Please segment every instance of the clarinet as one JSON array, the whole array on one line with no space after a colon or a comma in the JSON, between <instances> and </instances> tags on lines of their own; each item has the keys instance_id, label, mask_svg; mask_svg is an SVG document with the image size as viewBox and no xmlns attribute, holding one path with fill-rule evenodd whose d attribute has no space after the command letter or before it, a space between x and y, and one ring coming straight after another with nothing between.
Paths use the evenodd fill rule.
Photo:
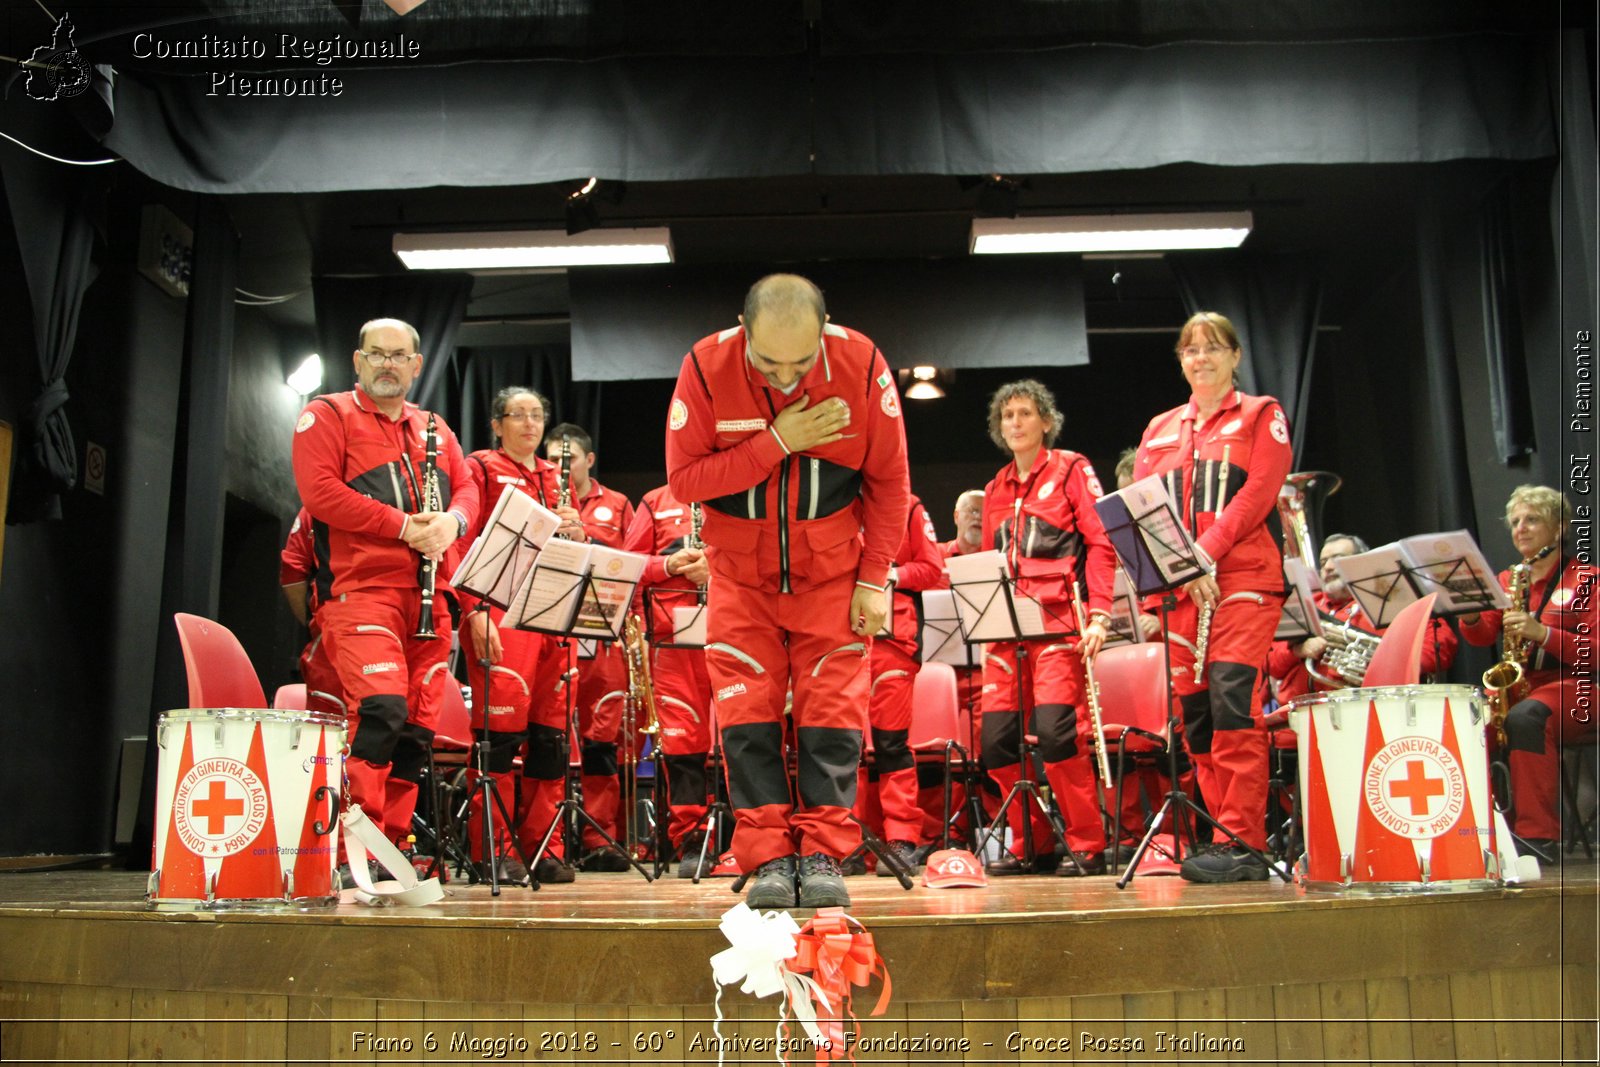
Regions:
<instances>
[{"instance_id":1,"label":"clarinet","mask_svg":"<svg viewBox=\"0 0 1600 1067\"><path fill-rule=\"evenodd\" d=\"M425 434L425 460L421 481L420 511L437 512L443 508L437 467L438 439L436 414L430 412ZM433 613L438 561L424 556L421 560L419 570L419 582L421 593L418 630L412 637L420 639L432 639L437 637L433 623Z\"/></svg>"},{"instance_id":2,"label":"clarinet","mask_svg":"<svg viewBox=\"0 0 1600 1067\"><path fill-rule=\"evenodd\" d=\"M571 465L571 445L570 438L563 436L558 471L558 508L565 508L570 506L571 502L570 473Z\"/></svg>"},{"instance_id":3,"label":"clarinet","mask_svg":"<svg viewBox=\"0 0 1600 1067\"><path fill-rule=\"evenodd\" d=\"M691 514L691 527L687 542L690 549L701 550L705 549L701 534L704 518L701 503L695 502L689 505ZM697 602L702 605L706 603L706 589L703 585L697 589Z\"/></svg>"}]
</instances>

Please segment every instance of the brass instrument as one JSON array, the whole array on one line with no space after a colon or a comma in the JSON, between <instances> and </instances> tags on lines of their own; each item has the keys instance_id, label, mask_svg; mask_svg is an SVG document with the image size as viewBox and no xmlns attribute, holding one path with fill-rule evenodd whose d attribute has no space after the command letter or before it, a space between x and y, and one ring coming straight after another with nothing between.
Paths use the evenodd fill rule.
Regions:
<instances>
[{"instance_id":1,"label":"brass instrument","mask_svg":"<svg viewBox=\"0 0 1600 1067\"><path fill-rule=\"evenodd\" d=\"M424 437L425 459L421 480L421 498L419 502L419 512L439 512L443 507L437 463L438 449L437 416L430 412ZM421 599L417 632L412 636L419 639L432 639L438 636L434 628L433 617L438 561L424 556L419 565L419 585L421 589Z\"/></svg>"},{"instance_id":2,"label":"brass instrument","mask_svg":"<svg viewBox=\"0 0 1600 1067\"><path fill-rule=\"evenodd\" d=\"M571 506L571 439L563 435L558 470L558 508L566 508Z\"/></svg>"},{"instance_id":3,"label":"brass instrument","mask_svg":"<svg viewBox=\"0 0 1600 1067\"><path fill-rule=\"evenodd\" d=\"M1093 736L1092 740L1102 781L1106 789L1113 788L1112 776L1103 736L1103 726L1098 683L1094 674L1091 657L1084 656L1083 662L1085 685L1085 698L1090 713ZM1075 582L1073 603L1080 639L1088 623L1082 601L1083 587Z\"/></svg>"},{"instance_id":4,"label":"brass instrument","mask_svg":"<svg viewBox=\"0 0 1600 1067\"><path fill-rule=\"evenodd\" d=\"M1322 622L1322 637L1328 646L1316 664L1308 658L1305 662L1309 676L1323 685L1333 689L1361 686L1368 668L1381 638L1325 612L1318 612Z\"/></svg>"},{"instance_id":5,"label":"brass instrument","mask_svg":"<svg viewBox=\"0 0 1600 1067\"><path fill-rule=\"evenodd\" d=\"M1279 492L1277 507L1283 530L1285 556L1298 556L1315 575L1319 569L1318 543L1322 508L1327 498L1337 492L1343 483L1337 474L1324 471L1306 471L1289 474Z\"/></svg>"},{"instance_id":6,"label":"brass instrument","mask_svg":"<svg viewBox=\"0 0 1600 1067\"><path fill-rule=\"evenodd\" d=\"M1502 659L1482 674L1481 682L1490 711L1490 722L1502 747L1506 745L1505 721L1510 708L1526 697L1532 686L1524 674L1529 652L1528 643L1523 637L1502 633ZM1553 543L1538 551L1535 556L1513 566L1510 570L1508 594L1513 611L1527 613L1532 567L1557 546Z\"/></svg>"},{"instance_id":7,"label":"brass instrument","mask_svg":"<svg viewBox=\"0 0 1600 1067\"><path fill-rule=\"evenodd\" d=\"M649 647L645 640L641 618L636 613L628 615L624 623L622 645L628 676L622 723L623 751L624 801L627 819L625 850L631 859L643 857L638 825L638 783L637 770L640 757L635 728L642 708L646 723L636 731L659 739L660 729L649 658ZM664 805L657 803L654 807L658 836L663 836L664 820L661 815ZM658 782L664 780L665 768L658 767ZM658 840L658 850L664 844ZM658 851L658 857L666 854Z\"/></svg>"}]
</instances>

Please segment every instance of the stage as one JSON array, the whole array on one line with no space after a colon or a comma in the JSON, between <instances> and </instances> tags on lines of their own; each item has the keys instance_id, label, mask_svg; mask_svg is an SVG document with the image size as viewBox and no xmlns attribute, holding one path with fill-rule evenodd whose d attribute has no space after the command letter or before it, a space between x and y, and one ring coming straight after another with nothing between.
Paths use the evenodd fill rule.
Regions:
<instances>
[{"instance_id":1,"label":"stage","mask_svg":"<svg viewBox=\"0 0 1600 1067\"><path fill-rule=\"evenodd\" d=\"M902 890L892 878L850 878L854 915L873 933L894 982L886 1016L862 1020L860 1062L1594 1063L1596 1059L1597 865L1582 858L1522 889L1380 898L1304 891L1280 882L1200 887L1169 877L1142 876L1120 891L1111 877L994 879L987 889ZM716 1062L715 988L707 958L727 946L716 922L737 901L727 880L646 882L636 874L582 874L576 884L501 892L454 882L444 903L420 909L344 906L314 913L156 913L143 906L143 873L80 870L0 873L0 1061L109 1063L183 1060L210 1063ZM722 998L725 1063L772 1063L777 1004L727 989ZM877 986L857 991L855 1008L863 1017L877 999Z\"/></svg>"}]
</instances>

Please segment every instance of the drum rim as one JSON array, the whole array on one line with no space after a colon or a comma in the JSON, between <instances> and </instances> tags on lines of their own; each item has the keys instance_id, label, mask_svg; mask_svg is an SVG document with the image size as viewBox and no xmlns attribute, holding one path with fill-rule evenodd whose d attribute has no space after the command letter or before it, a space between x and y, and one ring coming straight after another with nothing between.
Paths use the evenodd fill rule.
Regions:
<instances>
[{"instance_id":1,"label":"drum rim","mask_svg":"<svg viewBox=\"0 0 1600 1067\"><path fill-rule=\"evenodd\" d=\"M172 709L162 712L158 719L158 727L166 723L231 721L244 722L274 722L344 728L348 724L343 716L323 710L278 708L192 708Z\"/></svg>"},{"instance_id":2,"label":"drum rim","mask_svg":"<svg viewBox=\"0 0 1600 1067\"><path fill-rule=\"evenodd\" d=\"M1357 687L1307 694L1296 698L1285 707L1290 714L1298 710L1307 710L1320 704L1345 702L1436 694L1442 695L1443 691L1457 692L1481 700L1481 691L1475 686L1465 683L1419 683L1412 685Z\"/></svg>"}]
</instances>

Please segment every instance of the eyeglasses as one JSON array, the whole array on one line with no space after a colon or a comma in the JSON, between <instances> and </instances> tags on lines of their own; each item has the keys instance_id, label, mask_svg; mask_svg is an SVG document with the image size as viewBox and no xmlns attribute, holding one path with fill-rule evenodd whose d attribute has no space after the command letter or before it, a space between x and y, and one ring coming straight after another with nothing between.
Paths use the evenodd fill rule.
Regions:
<instances>
[{"instance_id":1,"label":"eyeglasses","mask_svg":"<svg viewBox=\"0 0 1600 1067\"><path fill-rule=\"evenodd\" d=\"M505 412L496 417L500 420L544 422L546 418L544 412Z\"/></svg>"},{"instance_id":2,"label":"eyeglasses","mask_svg":"<svg viewBox=\"0 0 1600 1067\"><path fill-rule=\"evenodd\" d=\"M361 353L370 366L381 367L387 364L399 365L409 362L417 354L408 352L400 352L388 353L380 351L369 351L363 350Z\"/></svg>"},{"instance_id":3,"label":"eyeglasses","mask_svg":"<svg viewBox=\"0 0 1600 1067\"><path fill-rule=\"evenodd\" d=\"M1203 354L1209 357L1215 357L1233 350L1231 346L1214 343L1210 343L1203 347L1192 345L1179 349L1179 355L1184 358L1196 358Z\"/></svg>"}]
</instances>

